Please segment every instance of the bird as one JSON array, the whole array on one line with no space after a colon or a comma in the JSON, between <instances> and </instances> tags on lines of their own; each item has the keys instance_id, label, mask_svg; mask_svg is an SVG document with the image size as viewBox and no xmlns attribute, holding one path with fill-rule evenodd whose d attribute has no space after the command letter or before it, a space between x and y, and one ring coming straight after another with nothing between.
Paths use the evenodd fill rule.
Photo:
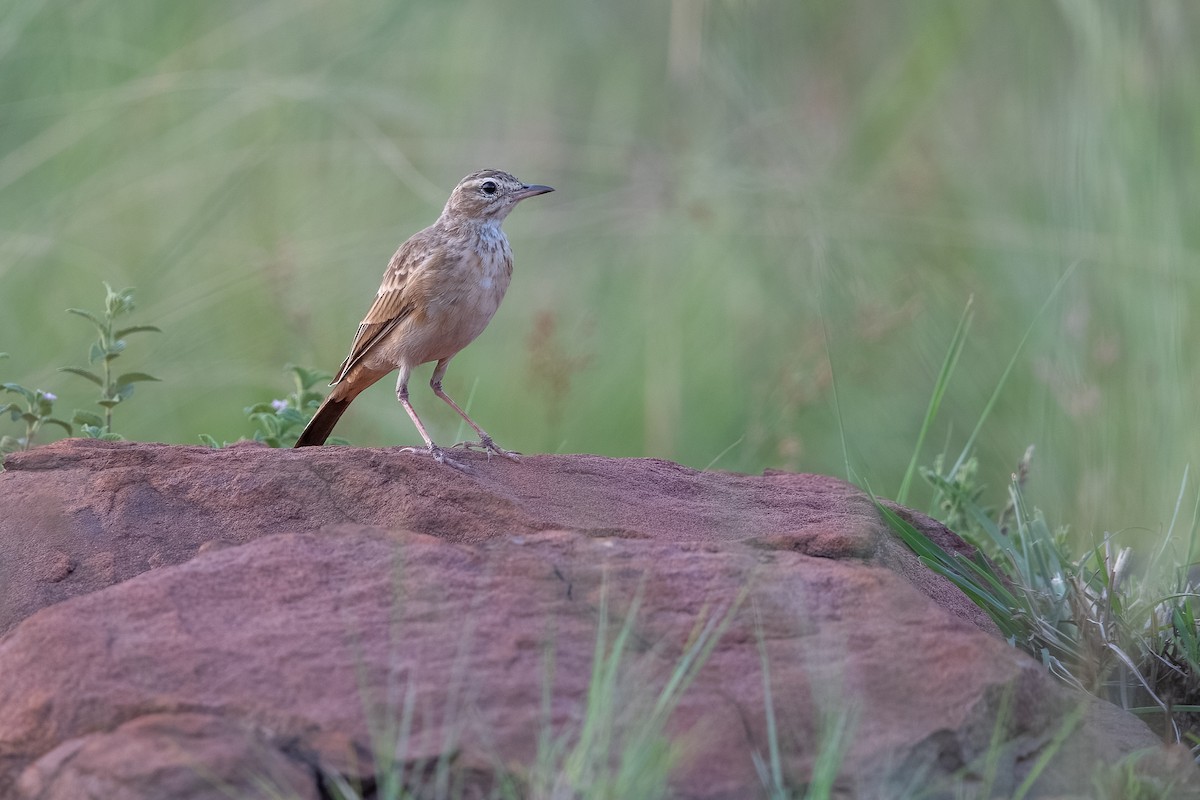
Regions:
<instances>
[{"instance_id":1,"label":"bird","mask_svg":"<svg viewBox=\"0 0 1200 800\"><path fill-rule=\"evenodd\" d=\"M518 454L500 447L443 389L442 382L451 359L483 331L499 307L509 285L513 267L512 249L500 225L521 200L555 191L551 186L526 184L507 172L487 168L466 176L456 185L436 222L405 241L392 256L372 305L359 325L348 354L331 383L332 388L298 438L294 447L323 445L347 407L362 391L395 370L399 370L395 394L425 442L425 450L440 464L466 469L434 443L409 400L408 383L414 369L424 363L437 362L430 381L431 390L465 420L479 437L479 441L457 445L518 461Z\"/></svg>"}]
</instances>

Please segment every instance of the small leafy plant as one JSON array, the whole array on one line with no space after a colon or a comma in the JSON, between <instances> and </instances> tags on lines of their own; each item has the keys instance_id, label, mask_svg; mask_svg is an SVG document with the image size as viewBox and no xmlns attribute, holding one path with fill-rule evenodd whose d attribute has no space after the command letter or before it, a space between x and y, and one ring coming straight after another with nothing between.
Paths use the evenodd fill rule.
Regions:
<instances>
[{"instance_id":1,"label":"small leafy plant","mask_svg":"<svg viewBox=\"0 0 1200 800\"><path fill-rule=\"evenodd\" d=\"M25 434L21 437L6 435L0 438L0 454L30 449L39 430L46 424L62 427L69 436L72 431L70 424L53 416L53 404L57 399L57 395L40 389L32 390L15 383L5 383L0 386L5 392L20 395L24 401L23 405L16 402L10 402L0 408L0 415L9 414L13 421L22 421L25 425Z\"/></svg>"},{"instance_id":2,"label":"small leafy plant","mask_svg":"<svg viewBox=\"0 0 1200 800\"><path fill-rule=\"evenodd\" d=\"M98 332L98 337L90 347L88 365L101 364L100 374L89 369L77 367L64 367L59 370L77 375L97 385L100 390L100 397L96 402L103 410L103 415L83 410L76 410L73 419L85 437L110 440L123 438L112 430L112 409L133 394L135 384L139 382L159 381L157 377L141 372L130 372L113 376L113 361L126 350L126 336L142 332L162 332L154 325L133 325L117 329L116 321L132 312L135 307L133 289L127 288L117 292L105 281L106 295L104 313L100 315L84 309L70 308L66 310L91 322Z\"/></svg>"},{"instance_id":3,"label":"small leafy plant","mask_svg":"<svg viewBox=\"0 0 1200 800\"><path fill-rule=\"evenodd\" d=\"M290 364L284 370L292 374L295 390L284 398L258 403L244 409L247 416L256 426L252 439L277 448L292 447L323 398L323 393L315 387L328 382L331 377L329 373ZM215 438L207 434L199 434L201 442L210 447L221 447ZM330 438L330 444L347 444L346 439Z\"/></svg>"}]
</instances>

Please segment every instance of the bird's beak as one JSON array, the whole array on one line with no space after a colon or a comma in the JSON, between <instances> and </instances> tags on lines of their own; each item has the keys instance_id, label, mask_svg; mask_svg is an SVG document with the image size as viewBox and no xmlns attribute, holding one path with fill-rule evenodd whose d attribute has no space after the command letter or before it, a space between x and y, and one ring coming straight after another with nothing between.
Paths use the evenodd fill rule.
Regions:
<instances>
[{"instance_id":1,"label":"bird's beak","mask_svg":"<svg viewBox=\"0 0 1200 800\"><path fill-rule=\"evenodd\" d=\"M541 185L525 185L515 196L516 200L522 200L526 198L555 191L552 187Z\"/></svg>"}]
</instances>

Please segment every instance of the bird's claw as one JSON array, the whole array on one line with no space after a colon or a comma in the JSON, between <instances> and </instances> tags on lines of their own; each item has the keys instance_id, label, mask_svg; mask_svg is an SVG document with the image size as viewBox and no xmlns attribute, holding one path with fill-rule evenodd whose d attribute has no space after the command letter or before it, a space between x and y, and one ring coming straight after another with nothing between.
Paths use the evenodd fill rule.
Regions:
<instances>
[{"instance_id":1,"label":"bird's claw","mask_svg":"<svg viewBox=\"0 0 1200 800\"><path fill-rule=\"evenodd\" d=\"M477 442L472 442L466 441L457 443L453 447L468 450L482 451L488 454L489 460L493 453L503 457L514 462L520 462L519 453L502 448L495 443L490 436L484 436Z\"/></svg>"},{"instance_id":2,"label":"bird's claw","mask_svg":"<svg viewBox=\"0 0 1200 800\"><path fill-rule=\"evenodd\" d=\"M472 471L467 465L448 456L443 448L436 445L432 445L427 448L407 447L401 448L399 452L421 453L430 455L439 463L467 473Z\"/></svg>"}]
</instances>

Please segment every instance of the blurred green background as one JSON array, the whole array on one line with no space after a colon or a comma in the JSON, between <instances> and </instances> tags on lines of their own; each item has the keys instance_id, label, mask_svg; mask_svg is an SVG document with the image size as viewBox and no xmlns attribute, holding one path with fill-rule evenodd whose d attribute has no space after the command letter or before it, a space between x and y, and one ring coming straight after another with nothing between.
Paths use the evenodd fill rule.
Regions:
<instances>
[{"instance_id":1,"label":"blurred green background","mask_svg":"<svg viewBox=\"0 0 1200 800\"><path fill-rule=\"evenodd\" d=\"M505 224L517 258L513 285L491 328L452 363L446 386L504 446L528 453L555 451L670 458L695 467L755 471L771 467L845 475L840 416L850 465L880 493L894 495L911 454L936 375L968 297L974 296L974 327L921 460L961 448L1027 328L1034 328L977 446L989 499L998 502L1025 447L1037 445L1029 495L1054 521L1085 532L1165 525L1199 440L1194 316L1200 271L1200 5L1188 0L905 0L681 0L396 2L0 0L0 351L0 379L57 392L61 411L90 406L93 387L54 368L84 362L92 331L67 306L100 307L103 281L138 289L135 321L164 329L132 339L120 366L160 375L116 411L116 429L135 439L197 444L199 432L230 441L253 432L241 409L288 392L285 362L335 369L396 245L435 218L455 182L473 169L496 166L559 191L525 203ZM387 381L360 398L337 430L359 446L418 442ZM414 401L438 441L449 442L460 425L427 389L428 366L414 380ZM1070 267L1075 270L1041 317L1037 312Z\"/></svg>"}]
</instances>

